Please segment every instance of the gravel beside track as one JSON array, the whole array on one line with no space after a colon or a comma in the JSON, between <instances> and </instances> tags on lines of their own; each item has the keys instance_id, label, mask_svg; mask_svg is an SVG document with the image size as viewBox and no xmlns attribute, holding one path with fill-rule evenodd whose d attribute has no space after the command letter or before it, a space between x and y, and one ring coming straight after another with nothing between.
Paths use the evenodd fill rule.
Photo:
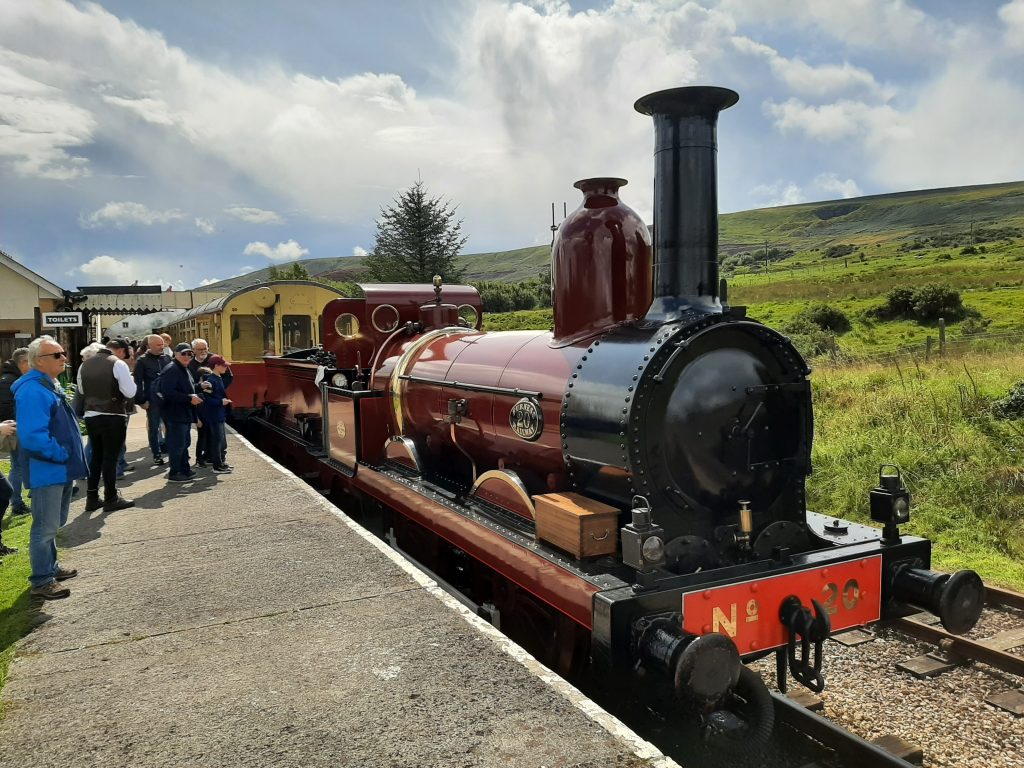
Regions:
<instances>
[{"instance_id":1,"label":"gravel beside track","mask_svg":"<svg viewBox=\"0 0 1024 768\"><path fill-rule=\"evenodd\" d=\"M891 628L878 627L874 641L850 648L831 641L826 646L825 664L826 684L823 716L867 739L893 734L923 749L925 768L1024 768L1024 720L983 702L989 695L1023 687L1024 680L973 662L928 679L920 679L896 669L896 664L935 650L933 646L906 637ZM1006 611L986 612L983 622L971 635L982 639L1000 630L1022 625L1019 617L1008 615ZM774 658L769 658L752 665L774 686Z\"/></svg>"}]
</instances>

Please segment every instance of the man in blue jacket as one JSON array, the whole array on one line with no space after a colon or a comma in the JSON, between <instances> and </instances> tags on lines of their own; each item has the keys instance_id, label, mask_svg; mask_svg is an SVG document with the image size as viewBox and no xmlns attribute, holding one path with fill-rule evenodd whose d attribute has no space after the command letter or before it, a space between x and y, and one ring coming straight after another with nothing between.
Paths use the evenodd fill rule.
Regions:
<instances>
[{"instance_id":1,"label":"man in blue jacket","mask_svg":"<svg viewBox=\"0 0 1024 768\"><path fill-rule=\"evenodd\" d=\"M62 347L52 337L42 336L28 344L29 371L12 384L17 414L17 431L25 483L32 491L32 523L29 546L31 595L48 599L66 598L71 591L60 583L77 575L77 569L62 567L57 560L56 533L67 522L74 481L88 475L78 422L55 378L64 372L66 355Z\"/></svg>"},{"instance_id":2,"label":"man in blue jacket","mask_svg":"<svg viewBox=\"0 0 1024 768\"><path fill-rule=\"evenodd\" d=\"M195 383L187 367L193 356L191 345L180 342L175 348L173 362L164 369L157 380L156 389L161 402L160 410L165 426L170 469L168 479L172 482L187 482L197 474L189 468L188 454L191 438L191 428L196 419L196 407L203 401L196 393Z\"/></svg>"}]
</instances>

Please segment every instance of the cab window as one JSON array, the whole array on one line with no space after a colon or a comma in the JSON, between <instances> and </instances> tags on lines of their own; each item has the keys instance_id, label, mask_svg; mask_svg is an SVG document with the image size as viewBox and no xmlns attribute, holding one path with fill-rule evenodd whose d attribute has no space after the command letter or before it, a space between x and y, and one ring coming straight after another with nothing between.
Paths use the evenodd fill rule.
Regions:
<instances>
[{"instance_id":1,"label":"cab window","mask_svg":"<svg viewBox=\"0 0 1024 768\"><path fill-rule=\"evenodd\" d=\"M308 349L313 346L312 335L312 326L311 317L304 315L282 315L282 337L283 355L294 351Z\"/></svg>"}]
</instances>

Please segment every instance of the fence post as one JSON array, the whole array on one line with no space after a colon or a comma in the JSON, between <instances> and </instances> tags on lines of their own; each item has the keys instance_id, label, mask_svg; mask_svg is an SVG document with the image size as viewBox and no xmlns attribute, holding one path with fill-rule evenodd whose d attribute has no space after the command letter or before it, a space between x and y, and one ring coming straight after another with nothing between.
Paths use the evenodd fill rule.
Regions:
<instances>
[{"instance_id":1,"label":"fence post","mask_svg":"<svg viewBox=\"0 0 1024 768\"><path fill-rule=\"evenodd\" d=\"M933 337L929 335L926 338L926 344L925 357L927 363L930 359L933 342Z\"/></svg>"},{"instance_id":2,"label":"fence post","mask_svg":"<svg viewBox=\"0 0 1024 768\"><path fill-rule=\"evenodd\" d=\"M946 326L944 318L940 317L938 322L939 344L939 355L944 357L946 345Z\"/></svg>"}]
</instances>

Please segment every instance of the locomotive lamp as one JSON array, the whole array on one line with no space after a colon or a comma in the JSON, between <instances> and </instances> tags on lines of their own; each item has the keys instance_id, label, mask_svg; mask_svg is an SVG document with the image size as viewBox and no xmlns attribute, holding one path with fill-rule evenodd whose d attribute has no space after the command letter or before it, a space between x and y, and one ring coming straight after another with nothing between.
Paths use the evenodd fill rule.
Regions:
<instances>
[{"instance_id":1,"label":"locomotive lamp","mask_svg":"<svg viewBox=\"0 0 1024 768\"><path fill-rule=\"evenodd\" d=\"M634 496L631 513L631 523L621 529L622 555L623 563L637 570L637 586L646 587L652 583L657 568L664 565L665 561L664 528L653 524L649 502L642 496Z\"/></svg>"},{"instance_id":2,"label":"locomotive lamp","mask_svg":"<svg viewBox=\"0 0 1024 768\"><path fill-rule=\"evenodd\" d=\"M899 525L907 524L910 519L910 493L903 484L899 468L891 464L881 465L879 472L879 486L870 492L870 512L872 520L883 524L883 542L889 544L900 543Z\"/></svg>"}]
</instances>

